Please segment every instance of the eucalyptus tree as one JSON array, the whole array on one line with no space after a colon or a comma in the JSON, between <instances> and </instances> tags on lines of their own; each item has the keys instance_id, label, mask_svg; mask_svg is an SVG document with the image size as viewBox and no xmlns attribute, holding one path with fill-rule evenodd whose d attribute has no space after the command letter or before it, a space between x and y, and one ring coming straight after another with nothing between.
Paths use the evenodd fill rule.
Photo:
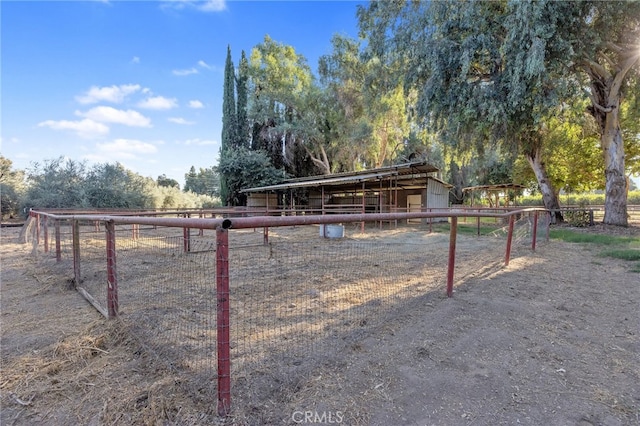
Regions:
<instances>
[{"instance_id":1,"label":"eucalyptus tree","mask_svg":"<svg viewBox=\"0 0 640 426\"><path fill-rule=\"evenodd\" d=\"M540 127L542 115L556 103L557 92L544 90L544 85L550 85L556 76L550 73L539 73L537 69L532 69L526 53L521 55L516 46L525 44L532 35L523 21L512 19L509 3L502 2L414 2L372 3L368 9L361 8L359 12L361 29L369 36L371 49L379 54L403 55L407 63L406 82L418 90L417 114L437 130L446 131L456 143L472 140L481 145L498 139L523 153L535 173L547 208L559 210L557 191L548 178L542 153Z\"/></svg>"},{"instance_id":2,"label":"eucalyptus tree","mask_svg":"<svg viewBox=\"0 0 640 426\"><path fill-rule=\"evenodd\" d=\"M638 89L638 73L640 69L640 0L629 1L594 1L570 2L571 8L567 11L552 2L547 6L561 13L559 19L561 23L556 34L557 42L569 45L568 54L564 61L570 70L586 76L587 91L591 104L589 111L597 122L600 135L601 147L604 154L604 166L606 182L604 223L627 226L627 177L626 179L624 132L620 122L624 98L633 90L636 98Z\"/></svg>"},{"instance_id":3,"label":"eucalyptus tree","mask_svg":"<svg viewBox=\"0 0 640 426\"><path fill-rule=\"evenodd\" d=\"M400 78L401 72L399 64L390 57L383 58L373 54L369 56L361 47L361 43L351 38L335 35L332 39L333 53L320 57L319 70L321 81L338 109L339 114L333 116L337 135L340 141L341 153L353 156L349 161L354 169L381 166L394 163L404 148L410 129L407 112L408 108L407 101L409 97Z\"/></svg>"},{"instance_id":4,"label":"eucalyptus tree","mask_svg":"<svg viewBox=\"0 0 640 426\"><path fill-rule=\"evenodd\" d=\"M276 42L267 35L262 42L252 49L249 61L249 102L248 111L249 121L252 125L251 148L255 150L264 150L269 156L273 165L277 168L294 175L305 174L311 171L297 169L296 164L300 163L298 156L305 152L295 145L306 143L304 139L294 132L296 124L305 112L303 106L306 99L314 84L312 72L305 57L296 53L293 47Z\"/></svg>"},{"instance_id":5,"label":"eucalyptus tree","mask_svg":"<svg viewBox=\"0 0 640 426\"><path fill-rule=\"evenodd\" d=\"M320 57L318 69L321 83L326 97L326 102L332 106L328 111L324 133L327 147L332 153L334 171L351 171L361 169L363 160L362 156L371 134L371 128L366 118L366 104L364 91L367 69L365 62L361 60L361 44L356 40L340 35L334 35L331 41L333 49L331 53Z\"/></svg>"},{"instance_id":6,"label":"eucalyptus tree","mask_svg":"<svg viewBox=\"0 0 640 426\"><path fill-rule=\"evenodd\" d=\"M594 1L566 2L530 1L467 2L377 2L359 11L361 29L369 36L370 48L375 51L401 53L409 60L408 82L420 88L419 111L435 125L453 125L465 131L490 128L494 135L514 144L524 154L536 176L547 208L554 209L558 206L556 191L547 175L543 156L544 122L565 101L575 98L575 89L585 88L592 104L589 110L598 124L604 157L606 188L605 223L623 225L627 223L623 132L620 127L619 113L624 93L630 88L629 75L633 75L639 60L640 3L636 1Z\"/></svg>"}]
</instances>

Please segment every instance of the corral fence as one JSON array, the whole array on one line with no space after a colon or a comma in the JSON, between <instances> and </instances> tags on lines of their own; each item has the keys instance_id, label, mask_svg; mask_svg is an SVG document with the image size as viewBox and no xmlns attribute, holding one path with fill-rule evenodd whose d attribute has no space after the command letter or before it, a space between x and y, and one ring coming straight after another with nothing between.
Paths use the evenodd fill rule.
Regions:
<instances>
[{"instance_id":1,"label":"corral fence","mask_svg":"<svg viewBox=\"0 0 640 426\"><path fill-rule=\"evenodd\" d=\"M297 215L231 217L238 211L213 212L210 219L200 211L188 216L185 212L155 212L150 216L136 215L32 211L24 230L25 239L32 242L34 255L60 274L71 274L74 287L106 318L117 318L173 369L189 374L190 391L205 404L217 399L215 410L221 416L230 414L232 373L237 387L253 388L243 397L251 399L251 392L261 392L257 376L268 374L263 366L281 364L296 369L312 354L339 350L346 340L363 333L425 293L441 289L451 298L454 291L454 272L465 276L491 273L486 265L509 264L515 244L535 250L541 228L548 239L550 214L541 208L495 211L462 208L410 213ZM479 236L481 220L494 220L497 225L484 246L457 248L459 219L477 222ZM418 219L420 226L407 234L393 234L394 224ZM392 239L381 239L375 232L370 239L362 234L364 223L372 224L371 231L386 227ZM436 219L448 220L449 234L431 234ZM345 229L354 233L353 238L344 238Z\"/></svg>"}]
</instances>

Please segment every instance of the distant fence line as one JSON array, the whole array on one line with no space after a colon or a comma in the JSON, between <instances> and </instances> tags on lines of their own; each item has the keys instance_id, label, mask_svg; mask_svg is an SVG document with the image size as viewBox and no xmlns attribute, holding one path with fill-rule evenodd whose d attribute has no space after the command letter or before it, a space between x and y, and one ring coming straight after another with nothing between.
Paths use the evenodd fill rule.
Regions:
<instances>
[{"instance_id":1,"label":"distant fence line","mask_svg":"<svg viewBox=\"0 0 640 426\"><path fill-rule=\"evenodd\" d=\"M480 218L490 218L506 222L503 264L509 264L514 239L530 235L530 248L535 251L540 227L548 235L549 213L540 207L511 210L455 208L418 212L330 214L315 215L305 211L280 212L278 216L256 215L267 211L229 209L150 212L93 212L72 211L58 212L31 210L30 217L31 236L35 253L41 248L50 256L55 252L56 265L64 269L73 269L73 281L77 290L107 318L119 318L125 310L130 326L156 342L157 353L169 354L182 349L183 363L203 375L205 381L217 377L217 415L228 415L231 408L231 365L232 349L237 356L247 356L257 344L276 350L273 342L296 342L296 335L322 336L368 321L383 300L395 300L411 288L421 289L407 267L404 287L400 286L394 276L386 276L384 283L376 281L376 274L391 274L380 266L383 261L410 262L420 270L420 257L412 258L416 249L406 250L400 245L390 246L381 254L365 244L356 242L339 245L281 243L271 244L268 229L312 225L386 223L419 219L431 226L433 219L446 217L449 222L446 279L446 293L449 298L453 295L457 235L459 218L475 218L480 231ZM329 269L322 277L314 278L314 288L304 288L283 278L297 276L311 265ZM228 231L253 229L263 228L263 235L248 234L248 250L230 240ZM359 259L347 272L336 273L327 263L327 258L337 262ZM256 337L249 339L231 333L230 323L233 315L246 333ZM342 306L330 316L342 319L342 323L329 326L325 315ZM203 230L215 230L215 240L203 238ZM335 276L354 280L351 285L335 280ZM271 315L257 316L256 312L276 312L276 319ZM270 299L277 293L281 300L277 303ZM174 229L182 230L178 236L168 231ZM258 276L268 284L254 283ZM215 354L216 374L210 353ZM153 322L162 317L162 327ZM191 230L199 230L198 237L193 236Z\"/></svg>"}]
</instances>

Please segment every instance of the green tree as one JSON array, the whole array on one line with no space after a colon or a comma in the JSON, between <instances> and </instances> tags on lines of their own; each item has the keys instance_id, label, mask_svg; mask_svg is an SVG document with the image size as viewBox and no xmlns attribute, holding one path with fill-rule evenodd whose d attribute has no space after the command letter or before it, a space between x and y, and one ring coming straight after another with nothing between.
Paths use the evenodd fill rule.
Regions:
<instances>
[{"instance_id":1,"label":"green tree","mask_svg":"<svg viewBox=\"0 0 640 426\"><path fill-rule=\"evenodd\" d=\"M231 50L229 45L228 47L225 65L223 89L223 98L222 113L223 111L220 157L221 162L232 151L237 139L237 123L235 93L235 73L231 55ZM228 205L230 196L227 183L228 176L222 173L220 180L220 194L223 205Z\"/></svg>"},{"instance_id":2,"label":"green tree","mask_svg":"<svg viewBox=\"0 0 640 426\"><path fill-rule=\"evenodd\" d=\"M52 160L46 160L42 163L33 163L26 173L27 189L24 202L27 207L34 208L82 208L90 206L87 199L85 182L86 178L86 164L60 157Z\"/></svg>"},{"instance_id":3,"label":"green tree","mask_svg":"<svg viewBox=\"0 0 640 426\"><path fill-rule=\"evenodd\" d=\"M216 168L213 167L209 168L201 168L196 172L195 168L193 165L190 169L189 173L185 174L185 181L184 192L192 192L196 194L206 195L212 197L219 197L220 176Z\"/></svg>"},{"instance_id":4,"label":"green tree","mask_svg":"<svg viewBox=\"0 0 640 426\"><path fill-rule=\"evenodd\" d=\"M333 110L328 116L332 135L335 139L327 144L331 149L336 160L344 163L343 169L351 170L381 166L395 163L403 149L410 132L410 127L407 114L408 107L407 102L408 96L402 83L399 63L392 57L383 58L369 52L363 52L358 41L335 34L332 39L333 50L331 54L322 56L319 61L319 73L330 100L334 103Z\"/></svg>"},{"instance_id":5,"label":"green tree","mask_svg":"<svg viewBox=\"0 0 640 426\"><path fill-rule=\"evenodd\" d=\"M559 76L555 69L544 70L537 60L556 56L563 50L547 42L553 37L556 21L546 13L533 13L531 2L514 3L502 2L379 2L359 10L361 28L369 35L370 49L381 54L396 56L401 55L407 66L406 83L419 90L416 112L436 129L445 130L462 142L470 135L480 153L488 143L501 139L506 146L505 151L516 149L523 153L535 174L547 208L557 210L559 206L557 191L548 177L542 152L541 121L557 103L564 88L554 82ZM547 31L538 31L543 23L548 24Z\"/></svg>"},{"instance_id":6,"label":"green tree","mask_svg":"<svg viewBox=\"0 0 640 426\"><path fill-rule=\"evenodd\" d=\"M627 225L627 180L626 176L624 132L621 126L621 121L625 95L630 91L637 93L639 88L637 73L632 73L633 68L637 71L640 63L640 1L594 1L572 2L570 10L563 9L552 2L543 6L562 14L559 18L560 24L554 38L553 43L567 46L566 55L560 60L569 74L586 77L587 91L591 104L589 111L595 119L599 130L601 147L604 155L605 191L605 210L604 223L619 225Z\"/></svg>"},{"instance_id":7,"label":"green tree","mask_svg":"<svg viewBox=\"0 0 640 426\"><path fill-rule=\"evenodd\" d=\"M17 217L22 204L22 199L25 189L25 175L23 171L19 170L14 170L12 161L0 155L0 205L2 217Z\"/></svg>"},{"instance_id":8,"label":"green tree","mask_svg":"<svg viewBox=\"0 0 640 426\"><path fill-rule=\"evenodd\" d=\"M230 201L230 205L244 205L246 202L246 196L240 192L243 189L263 186L280 183L285 177L282 171L274 168L267 154L263 151L250 150L242 147L239 147L231 152L220 161L218 168L220 173L228 176L229 193L234 195Z\"/></svg>"},{"instance_id":9,"label":"green tree","mask_svg":"<svg viewBox=\"0 0 640 426\"><path fill-rule=\"evenodd\" d=\"M488 126L506 141L512 140L526 157L536 176L548 209L555 207L556 191L546 173L547 158L543 158L545 133L544 122L561 103L575 99L574 88L584 89L591 102L589 110L596 121L604 158L605 192L605 224L627 225L624 132L621 125L620 115L629 92L638 90L636 74L632 70L637 69L640 58L640 1L593 1L567 2L531 0L525 1L477 2L377 2L360 10L361 26L368 35L371 50L403 54L410 62L409 81L422 87L421 104L424 118L433 113L440 121L451 121L456 126L479 122Z\"/></svg>"},{"instance_id":10,"label":"green tree","mask_svg":"<svg viewBox=\"0 0 640 426\"><path fill-rule=\"evenodd\" d=\"M235 145L247 148L250 146L250 127L247 113L248 97L249 64L243 49L238 68L238 74L236 82L237 94L236 114L237 126L236 134L237 140Z\"/></svg>"},{"instance_id":11,"label":"green tree","mask_svg":"<svg viewBox=\"0 0 640 426\"><path fill-rule=\"evenodd\" d=\"M179 188L179 182L174 179L170 178L168 178L165 174L161 174L163 175L158 176L156 182L158 186Z\"/></svg>"},{"instance_id":12,"label":"green tree","mask_svg":"<svg viewBox=\"0 0 640 426\"><path fill-rule=\"evenodd\" d=\"M105 163L95 165L90 169L81 185L85 196L87 206L98 208L141 209L154 207L151 193L156 184L151 178L146 178L127 169L119 163L111 164Z\"/></svg>"},{"instance_id":13,"label":"green tree","mask_svg":"<svg viewBox=\"0 0 640 426\"><path fill-rule=\"evenodd\" d=\"M310 160L306 160L307 151L303 146L309 141L305 130L312 130L300 125L305 121L305 107L310 99L309 95L313 90L314 79L305 57L297 54L293 47L276 42L267 35L262 42L252 49L249 62L250 87L249 118L252 128L251 149L266 151L274 167L295 176L306 176L314 171Z\"/></svg>"}]
</instances>

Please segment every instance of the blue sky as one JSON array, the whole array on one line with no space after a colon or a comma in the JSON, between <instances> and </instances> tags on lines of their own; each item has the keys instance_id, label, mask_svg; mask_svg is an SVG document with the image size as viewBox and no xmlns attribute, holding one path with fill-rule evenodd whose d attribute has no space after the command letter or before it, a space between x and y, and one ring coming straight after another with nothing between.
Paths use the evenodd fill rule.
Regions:
<instances>
[{"instance_id":1,"label":"blue sky","mask_svg":"<svg viewBox=\"0 0 640 426\"><path fill-rule=\"evenodd\" d=\"M134 172L154 178L164 174L182 183L190 167L209 167L216 164L220 145L223 73L227 44L231 47L236 66L242 49L247 53L268 34L275 41L293 46L316 70L318 57L331 51L330 38L335 32L357 38L356 2L352 1L180 1L4 1L0 3L1 31L0 95L1 155L9 158L17 169L28 169L32 163L63 156L90 164L118 161Z\"/></svg>"}]
</instances>

